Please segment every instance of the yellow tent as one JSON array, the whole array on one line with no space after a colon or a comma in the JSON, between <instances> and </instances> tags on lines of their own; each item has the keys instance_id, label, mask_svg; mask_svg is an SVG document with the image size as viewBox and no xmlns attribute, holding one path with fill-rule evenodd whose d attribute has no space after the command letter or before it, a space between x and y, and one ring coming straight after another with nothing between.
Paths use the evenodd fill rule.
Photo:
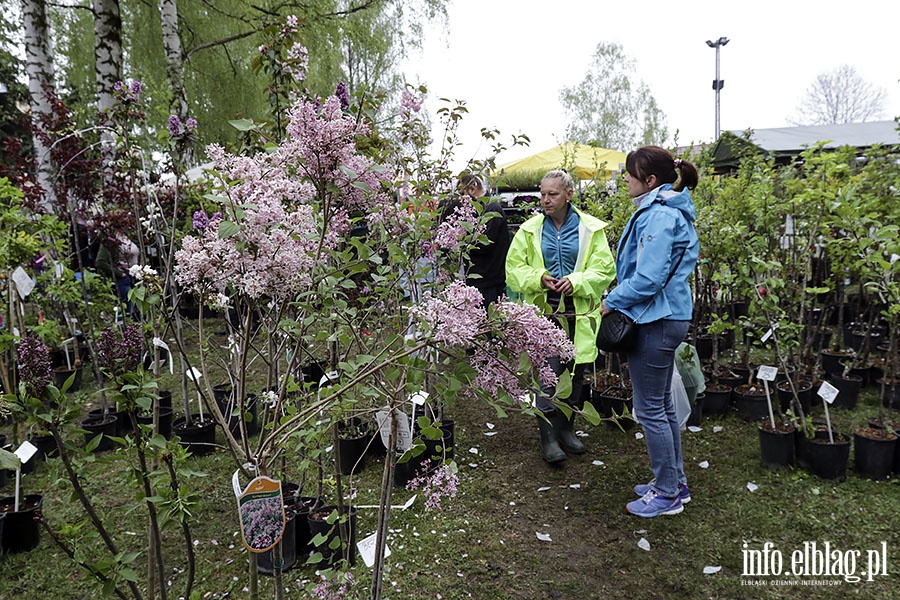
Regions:
<instances>
[{"instance_id":1,"label":"yellow tent","mask_svg":"<svg viewBox=\"0 0 900 600\"><path fill-rule=\"evenodd\" d=\"M623 170L626 157L626 153L570 142L566 142L562 144L522 159L497 166L495 176L499 178L505 173L510 174L525 171L547 171L559 168L564 168L571 174L579 179L584 180L592 179L596 177L605 178L611 177L614 171L619 171Z\"/></svg>"}]
</instances>

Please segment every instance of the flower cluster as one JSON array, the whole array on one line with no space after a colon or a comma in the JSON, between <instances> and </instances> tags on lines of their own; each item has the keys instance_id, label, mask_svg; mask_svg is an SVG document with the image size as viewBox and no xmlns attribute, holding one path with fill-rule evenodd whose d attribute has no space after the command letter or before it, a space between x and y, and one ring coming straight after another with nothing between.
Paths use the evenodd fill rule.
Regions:
<instances>
[{"instance_id":1,"label":"flower cluster","mask_svg":"<svg viewBox=\"0 0 900 600\"><path fill-rule=\"evenodd\" d=\"M440 510L442 498L452 498L456 496L459 479L449 465L443 464L434 469L430 472L426 472L409 481L407 485L407 490L415 490L420 489L425 498L425 506L430 509Z\"/></svg>"},{"instance_id":2,"label":"flower cluster","mask_svg":"<svg viewBox=\"0 0 900 600\"><path fill-rule=\"evenodd\" d=\"M340 101L342 111L343 110L347 110L350 106L350 100L348 91L346 86L344 82L338 82L334 94Z\"/></svg>"},{"instance_id":3,"label":"flower cluster","mask_svg":"<svg viewBox=\"0 0 900 600\"><path fill-rule=\"evenodd\" d=\"M478 223L478 217L475 207L472 202L465 198L456 204L452 211L438 226L434 238L435 245L442 249L452 251L458 251L468 236L484 233L485 225Z\"/></svg>"},{"instance_id":4,"label":"flower cluster","mask_svg":"<svg viewBox=\"0 0 900 600\"><path fill-rule=\"evenodd\" d=\"M97 354L98 366L113 377L136 371L141 362L143 351L143 336L141 326L135 322L124 327L120 335L117 327L105 327L99 335L97 341Z\"/></svg>"},{"instance_id":5,"label":"flower cluster","mask_svg":"<svg viewBox=\"0 0 900 600\"><path fill-rule=\"evenodd\" d=\"M428 291L423 302L410 308L410 313L424 322L429 329L429 335L435 340L451 346L468 348L473 345L475 338L486 331L486 318L482 305L483 299L478 289L457 281L447 286L440 295L434 296Z\"/></svg>"},{"instance_id":6,"label":"flower cluster","mask_svg":"<svg viewBox=\"0 0 900 600\"><path fill-rule=\"evenodd\" d=\"M524 379L532 374L519 372L519 356L526 355L541 385L556 385L558 378L547 364L547 358L558 355L563 363L572 360L575 355L574 345L568 338L563 330L557 327L548 319L541 315L536 307L530 304L505 301L497 304L493 316L498 319L497 328L500 333L487 343L479 345L470 360L478 375L472 384L495 395L502 391L515 399L531 391Z\"/></svg>"},{"instance_id":7,"label":"flower cluster","mask_svg":"<svg viewBox=\"0 0 900 600\"><path fill-rule=\"evenodd\" d=\"M409 119L414 114L420 111L424 100L421 96L417 96L411 93L407 90L404 90L401 98L401 107L399 112L404 119Z\"/></svg>"},{"instance_id":8,"label":"flower cluster","mask_svg":"<svg viewBox=\"0 0 900 600\"><path fill-rule=\"evenodd\" d=\"M194 212L192 222L193 228L197 230L202 230L209 226L212 220L222 220L222 212L215 212L212 216L208 216L204 210L199 210Z\"/></svg>"},{"instance_id":9,"label":"flower cluster","mask_svg":"<svg viewBox=\"0 0 900 600\"><path fill-rule=\"evenodd\" d=\"M127 104L132 104L140 102L140 96L143 90L143 84L139 81L133 80L127 84L121 81L117 81L114 85L114 96L121 102Z\"/></svg>"},{"instance_id":10,"label":"flower cluster","mask_svg":"<svg viewBox=\"0 0 900 600\"><path fill-rule=\"evenodd\" d=\"M348 572L343 572L335 578L330 579L321 574L321 579L312 590L312 597L318 600L339 600L348 597L355 583L352 573Z\"/></svg>"},{"instance_id":11,"label":"flower cluster","mask_svg":"<svg viewBox=\"0 0 900 600\"><path fill-rule=\"evenodd\" d=\"M274 545L283 529L284 519L282 500L280 496L274 496L269 498L261 498L250 500L240 506L243 533L249 547L258 550L264 550Z\"/></svg>"},{"instance_id":12,"label":"flower cluster","mask_svg":"<svg viewBox=\"0 0 900 600\"><path fill-rule=\"evenodd\" d=\"M192 142L196 136L198 126L197 122L194 118L188 117L183 123L177 115L170 115L168 121L168 131L170 139L177 141L188 143Z\"/></svg>"},{"instance_id":13,"label":"flower cluster","mask_svg":"<svg viewBox=\"0 0 900 600\"><path fill-rule=\"evenodd\" d=\"M390 174L377 167L372 160L357 152L356 139L369 133L368 126L343 112L340 99L332 95L321 105L308 101L297 102L291 109L287 129L289 137L282 145L275 160L289 161L289 165L299 163L302 173L316 184L316 189L325 190L332 185L338 192L332 195L350 212L372 210L393 200L381 191L383 183L389 182Z\"/></svg>"},{"instance_id":14,"label":"flower cluster","mask_svg":"<svg viewBox=\"0 0 900 600\"><path fill-rule=\"evenodd\" d=\"M17 361L19 380L25 384L26 393L35 398L40 398L44 389L49 383L52 377L52 363L49 348L38 339L30 336L24 336L20 341L17 351Z\"/></svg>"},{"instance_id":15,"label":"flower cluster","mask_svg":"<svg viewBox=\"0 0 900 600\"><path fill-rule=\"evenodd\" d=\"M157 277L158 276L158 272L150 266L144 265L132 265L128 271L130 276L136 282Z\"/></svg>"}]
</instances>

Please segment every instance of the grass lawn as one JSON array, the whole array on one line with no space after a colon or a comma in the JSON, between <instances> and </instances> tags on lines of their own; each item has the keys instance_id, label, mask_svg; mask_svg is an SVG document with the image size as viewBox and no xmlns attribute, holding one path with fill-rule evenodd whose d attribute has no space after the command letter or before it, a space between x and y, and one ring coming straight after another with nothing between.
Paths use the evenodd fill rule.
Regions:
<instances>
[{"instance_id":1,"label":"grass lawn","mask_svg":"<svg viewBox=\"0 0 900 600\"><path fill-rule=\"evenodd\" d=\"M447 599L722 598L896 598L900 545L900 487L897 480L871 481L854 474L852 452L846 482L819 481L799 468L777 471L760 466L757 426L740 420L736 414L704 419L701 430L684 433L684 458L693 499L679 515L646 520L626 514L624 504L633 498L632 487L651 478L644 440L603 423L595 428L579 420L589 451L559 468L549 468L541 461L535 420L518 414L501 419L483 404L459 402L452 409L456 424L456 456L460 477L459 494L439 511L425 510L421 495L409 509L391 511L384 599ZM248 554L242 547L231 477L236 467L224 450L211 455L190 458L192 467L208 475L188 482L201 495L191 530L198 563L195 590L199 598L247 598ZM41 545L31 552L0 557L0 599L38 600L100 597L99 588L60 551L43 531ZM146 552L144 516L128 473L114 452L105 452L83 467L88 490L123 551ZM859 551L853 572L863 578L856 584L839 577L743 577L745 550L762 550L770 542L769 565L781 555L783 572L791 570L793 552L811 548L837 550L845 570ZM24 492L44 492L44 516L55 527L84 518L53 459L22 479ZM384 459L370 456L360 477L343 481L360 505L376 504ZM180 531L170 526L165 537L170 598L180 597L184 588L184 551L178 547ZM831 412L838 430L849 433L877 413L875 387L866 389L856 410ZM312 567L298 567L285 573L288 598L312 597L301 590L317 579ZM868 551L886 550L887 576L866 577ZM376 510L360 508L358 540L375 531ZM359 597L368 597L369 571L359 559L353 570ZM393 504L403 504L415 493L394 487ZM262 575L261 598L273 597L272 578ZM90 556L99 541L87 537L78 549ZM285 477L293 480L292 456L289 452ZM2 488L3 494L13 494L11 481Z\"/></svg>"}]
</instances>

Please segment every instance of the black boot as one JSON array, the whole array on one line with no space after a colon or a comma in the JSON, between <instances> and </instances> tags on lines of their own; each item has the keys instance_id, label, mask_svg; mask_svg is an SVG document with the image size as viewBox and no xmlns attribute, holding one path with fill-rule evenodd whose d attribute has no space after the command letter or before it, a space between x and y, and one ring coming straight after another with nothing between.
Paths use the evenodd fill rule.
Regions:
<instances>
[{"instance_id":1,"label":"black boot","mask_svg":"<svg viewBox=\"0 0 900 600\"><path fill-rule=\"evenodd\" d=\"M574 412L568 417L561 411L557 410L550 414L548 417L561 447L566 453L579 455L585 453L585 446L574 433L573 428Z\"/></svg>"},{"instance_id":2,"label":"black boot","mask_svg":"<svg viewBox=\"0 0 900 600\"><path fill-rule=\"evenodd\" d=\"M557 464L566 460L566 454L560 446L553 425L542 416L538 415L537 418L539 426L542 452L543 459L550 464Z\"/></svg>"}]
</instances>

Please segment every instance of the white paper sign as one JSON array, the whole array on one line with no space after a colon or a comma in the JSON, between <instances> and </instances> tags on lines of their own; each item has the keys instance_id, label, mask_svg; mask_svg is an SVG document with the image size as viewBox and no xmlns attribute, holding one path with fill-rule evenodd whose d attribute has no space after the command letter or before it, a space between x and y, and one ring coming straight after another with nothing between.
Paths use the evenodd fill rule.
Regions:
<instances>
[{"instance_id":1,"label":"white paper sign","mask_svg":"<svg viewBox=\"0 0 900 600\"><path fill-rule=\"evenodd\" d=\"M375 560L377 532L375 532L358 542L357 545L359 552L364 561L366 566L370 568L373 567ZM384 558L390 557L391 553L389 546L385 545Z\"/></svg>"},{"instance_id":2,"label":"white paper sign","mask_svg":"<svg viewBox=\"0 0 900 600\"><path fill-rule=\"evenodd\" d=\"M840 391L827 381L822 383L817 393L826 403L831 404L833 403Z\"/></svg>"},{"instance_id":3,"label":"white paper sign","mask_svg":"<svg viewBox=\"0 0 900 600\"><path fill-rule=\"evenodd\" d=\"M760 366L757 375L758 379L771 382L775 381L778 371L777 367L767 366Z\"/></svg>"},{"instance_id":4,"label":"white paper sign","mask_svg":"<svg viewBox=\"0 0 900 600\"><path fill-rule=\"evenodd\" d=\"M38 450L37 447L32 444L26 440L19 447L14 453L20 460L22 464L26 463L30 459L31 459Z\"/></svg>"},{"instance_id":5,"label":"white paper sign","mask_svg":"<svg viewBox=\"0 0 900 600\"><path fill-rule=\"evenodd\" d=\"M199 381L202 376L202 372L195 367L191 367L186 373L187 377L197 384Z\"/></svg>"},{"instance_id":6,"label":"white paper sign","mask_svg":"<svg viewBox=\"0 0 900 600\"><path fill-rule=\"evenodd\" d=\"M31 293L35 286L35 282L21 266L15 269L12 275L12 278L15 284L21 299L24 299Z\"/></svg>"}]
</instances>

